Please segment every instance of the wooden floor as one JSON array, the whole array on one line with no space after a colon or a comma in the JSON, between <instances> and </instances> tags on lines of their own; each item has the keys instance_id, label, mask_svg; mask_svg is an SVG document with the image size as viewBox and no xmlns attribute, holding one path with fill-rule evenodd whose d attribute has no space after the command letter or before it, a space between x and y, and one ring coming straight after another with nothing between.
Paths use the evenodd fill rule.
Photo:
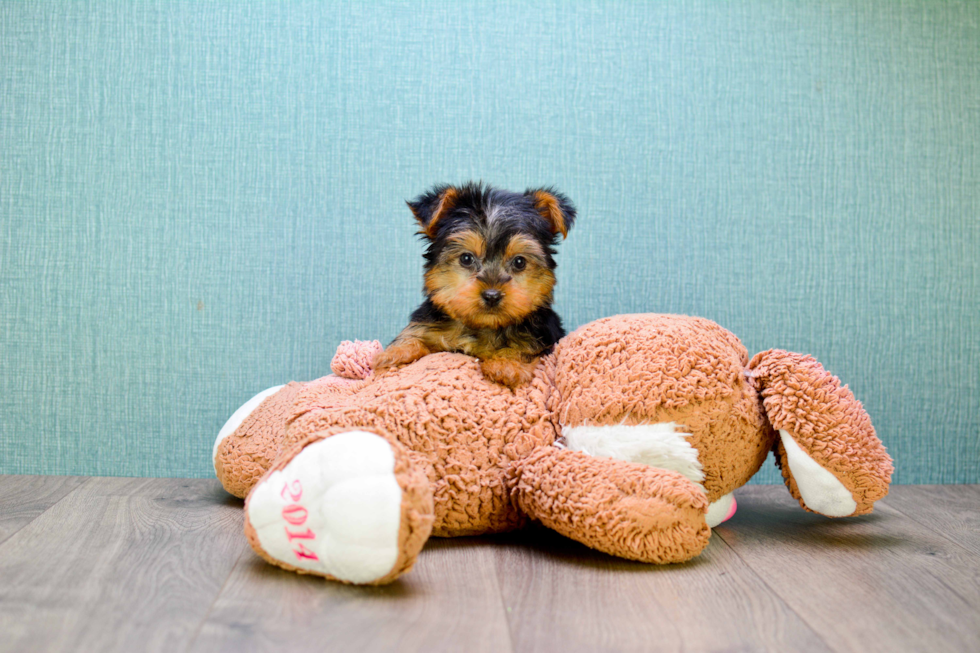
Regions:
<instances>
[{"instance_id":1,"label":"wooden floor","mask_svg":"<svg viewBox=\"0 0 980 653\"><path fill-rule=\"evenodd\" d=\"M834 521L801 511L782 487L751 486L739 491L737 516L714 531L710 546L699 558L685 565L656 567L610 558L539 528L501 537L431 540L412 573L386 588L350 587L279 570L255 557L241 532L242 502L223 493L216 481L198 480L0 476L0 651L290 651L726 651L980 651L980 486L898 486L869 516Z\"/></svg>"}]
</instances>

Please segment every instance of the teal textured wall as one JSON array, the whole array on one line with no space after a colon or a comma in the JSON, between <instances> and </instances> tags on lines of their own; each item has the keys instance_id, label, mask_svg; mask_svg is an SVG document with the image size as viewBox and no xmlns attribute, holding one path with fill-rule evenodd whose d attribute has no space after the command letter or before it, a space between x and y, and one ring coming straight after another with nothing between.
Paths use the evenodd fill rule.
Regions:
<instances>
[{"instance_id":1,"label":"teal textured wall","mask_svg":"<svg viewBox=\"0 0 980 653\"><path fill-rule=\"evenodd\" d=\"M571 327L613 313L646 311L694 314L714 319L738 334L751 352L776 347L814 354L862 399L896 462L899 483L980 482L980 3L885 1L631 3L627 2L401 2L339 4L254 2L1 2L0 20L0 473L208 476L212 439L227 416L250 395L273 384L324 375L338 340L393 337L420 299L420 246L404 201L434 183L480 178L511 189L554 183L579 205L580 222L561 249L557 308Z\"/></svg>"}]
</instances>

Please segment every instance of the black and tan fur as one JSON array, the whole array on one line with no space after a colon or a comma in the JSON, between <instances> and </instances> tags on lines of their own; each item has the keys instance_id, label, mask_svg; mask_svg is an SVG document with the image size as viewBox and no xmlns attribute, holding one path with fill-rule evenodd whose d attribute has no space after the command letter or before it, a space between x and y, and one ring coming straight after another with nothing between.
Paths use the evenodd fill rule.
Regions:
<instances>
[{"instance_id":1,"label":"black and tan fur","mask_svg":"<svg viewBox=\"0 0 980 653\"><path fill-rule=\"evenodd\" d=\"M529 381L539 357L549 352L564 333L559 316L551 309L555 279L554 247L559 233L565 237L575 218L575 209L566 197L550 189L532 189L520 194L472 183L460 187L440 186L408 203L421 228L420 233L427 241L424 282L426 300L411 316L409 324L375 360L376 372L414 361L430 353L444 351L464 353L479 358L485 377L512 388Z\"/></svg>"}]
</instances>

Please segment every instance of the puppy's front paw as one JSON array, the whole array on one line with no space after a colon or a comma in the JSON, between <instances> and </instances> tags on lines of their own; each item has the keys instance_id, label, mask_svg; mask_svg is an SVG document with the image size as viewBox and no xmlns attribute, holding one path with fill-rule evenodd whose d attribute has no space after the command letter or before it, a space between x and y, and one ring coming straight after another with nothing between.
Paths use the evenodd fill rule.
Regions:
<instances>
[{"instance_id":1,"label":"puppy's front paw","mask_svg":"<svg viewBox=\"0 0 980 653\"><path fill-rule=\"evenodd\" d=\"M383 373L389 369L411 363L430 353L428 349L423 343L416 341L410 341L408 342L393 344L386 349L378 353L373 362L373 368L376 374Z\"/></svg>"},{"instance_id":2,"label":"puppy's front paw","mask_svg":"<svg viewBox=\"0 0 980 653\"><path fill-rule=\"evenodd\" d=\"M517 360L506 358L487 359L481 362L481 369L485 377L490 380L513 389L530 382L533 377L533 372L537 361L526 363Z\"/></svg>"}]
</instances>

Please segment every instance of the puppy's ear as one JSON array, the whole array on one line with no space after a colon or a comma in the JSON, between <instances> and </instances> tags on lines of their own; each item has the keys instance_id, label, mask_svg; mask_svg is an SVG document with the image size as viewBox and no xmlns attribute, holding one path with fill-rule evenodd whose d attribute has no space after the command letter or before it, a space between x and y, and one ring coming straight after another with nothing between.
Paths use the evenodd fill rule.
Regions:
<instances>
[{"instance_id":1,"label":"puppy's ear","mask_svg":"<svg viewBox=\"0 0 980 653\"><path fill-rule=\"evenodd\" d=\"M421 228L419 232L431 240L435 237L439 222L448 215L455 205L458 195L458 191L454 186L437 186L430 191L407 203Z\"/></svg>"},{"instance_id":2,"label":"puppy's ear","mask_svg":"<svg viewBox=\"0 0 980 653\"><path fill-rule=\"evenodd\" d=\"M528 189L524 194L533 198L536 209L551 227L552 234L561 233L563 238L567 237L568 231L574 222L576 215L576 211L570 200L562 194L557 192L550 188L544 189Z\"/></svg>"}]
</instances>

